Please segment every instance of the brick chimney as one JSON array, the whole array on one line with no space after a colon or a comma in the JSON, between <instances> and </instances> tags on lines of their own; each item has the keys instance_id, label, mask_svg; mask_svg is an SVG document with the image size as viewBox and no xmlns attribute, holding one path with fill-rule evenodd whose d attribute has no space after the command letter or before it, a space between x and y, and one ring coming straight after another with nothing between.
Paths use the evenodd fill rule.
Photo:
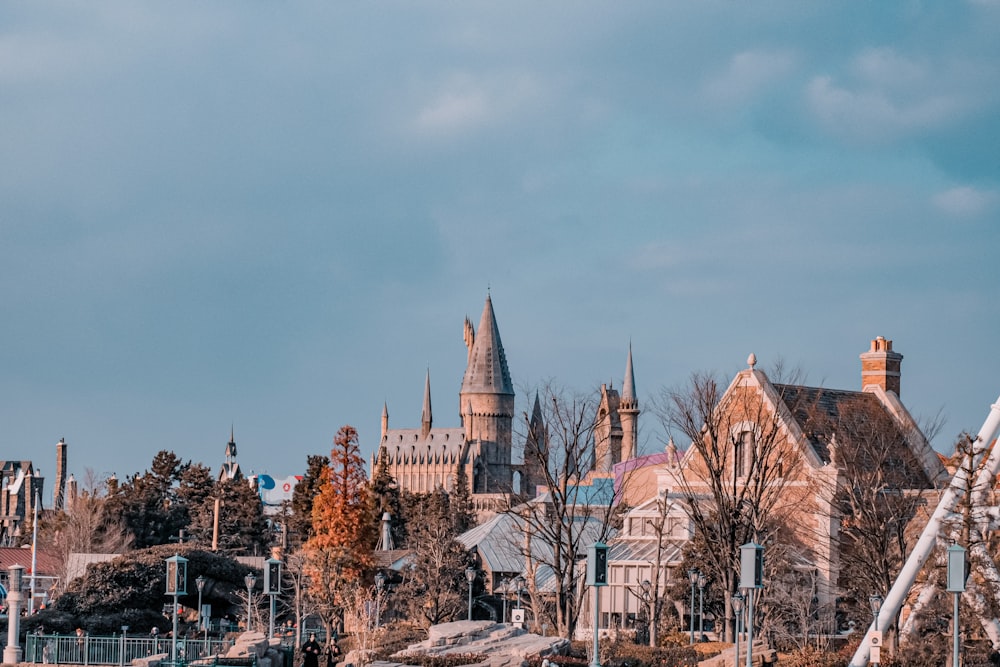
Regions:
<instances>
[{"instance_id":1,"label":"brick chimney","mask_svg":"<svg viewBox=\"0 0 1000 667\"><path fill-rule=\"evenodd\" d=\"M878 335L871 343L870 350L860 355L862 366L862 389L874 385L895 393L898 397L900 393L900 371L903 355L892 350L892 341Z\"/></svg>"}]
</instances>

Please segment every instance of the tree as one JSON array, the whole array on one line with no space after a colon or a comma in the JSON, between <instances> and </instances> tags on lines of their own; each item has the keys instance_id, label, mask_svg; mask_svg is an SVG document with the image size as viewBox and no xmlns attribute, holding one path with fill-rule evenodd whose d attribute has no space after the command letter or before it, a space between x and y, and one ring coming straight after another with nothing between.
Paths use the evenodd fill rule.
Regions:
<instances>
[{"instance_id":1,"label":"tree","mask_svg":"<svg viewBox=\"0 0 1000 667\"><path fill-rule=\"evenodd\" d=\"M119 553L131 547L132 538L121 517L109 513L104 481L98 480L93 470L87 469L82 492L62 511L46 512L39 522L38 541L41 548L57 555L61 575L56 585L56 594L62 594L69 580L68 567L71 553Z\"/></svg>"},{"instance_id":2,"label":"tree","mask_svg":"<svg viewBox=\"0 0 1000 667\"><path fill-rule=\"evenodd\" d=\"M519 542L511 547L524 555L527 587L538 622L540 614L550 614L549 620L559 635L568 639L573 636L581 607L579 566L592 543L609 539L613 518L612 511L622 490L614 490L613 480L606 476L584 479L579 473L592 459L594 430L597 401L594 395L572 394L558 389L550 384L542 390L545 447L524 448L525 467L533 469L542 479L547 492L537 498L522 503L520 494L509 493L504 511L515 518L521 534L513 538ZM543 606L537 579L543 565L552 572L552 605ZM539 427L525 414L523 425L534 433Z\"/></svg>"},{"instance_id":3,"label":"tree","mask_svg":"<svg viewBox=\"0 0 1000 667\"><path fill-rule=\"evenodd\" d=\"M313 521L312 516L313 502L321 487L323 473L331 466L329 457L322 455L308 455L307 460L307 469L304 476L294 487L291 502L291 514L288 520L288 537L290 546L297 549L313 535Z\"/></svg>"},{"instance_id":4,"label":"tree","mask_svg":"<svg viewBox=\"0 0 1000 667\"><path fill-rule=\"evenodd\" d=\"M464 546L456 539L459 534L449 494L439 487L429 494L405 494L407 514L421 519L411 522L408 546L414 554L396 599L404 600L411 618L418 619L423 625L428 626L462 617L466 602L464 594L467 584L464 571L472 562Z\"/></svg>"},{"instance_id":5,"label":"tree","mask_svg":"<svg viewBox=\"0 0 1000 667\"><path fill-rule=\"evenodd\" d=\"M695 373L684 387L662 390L657 411L668 433L678 432L689 438L691 445L682 470L673 476L675 487L685 500L684 506L699 541L691 544L703 572L719 586L723 599L727 641L732 641L734 617L730 596L737 591L740 546L751 541L771 546L780 542L771 538L781 529L781 517L774 512L782 502L783 478L795 476L799 458L787 455L781 415L769 406L755 385L756 371L752 369L739 374L731 392L725 392L713 374Z\"/></svg>"},{"instance_id":6,"label":"tree","mask_svg":"<svg viewBox=\"0 0 1000 667\"><path fill-rule=\"evenodd\" d=\"M375 545L375 527L371 524L365 488L367 478L359 449L357 431L346 424L336 434L330 458L331 464L321 472L319 492L313 501L312 518L312 535L303 547L306 557L306 570L310 578L309 594L314 603L328 633L342 615L343 603L342 593L365 579L372 565L372 551Z\"/></svg>"},{"instance_id":7,"label":"tree","mask_svg":"<svg viewBox=\"0 0 1000 667\"><path fill-rule=\"evenodd\" d=\"M908 443L908 438L921 435L907 433L873 395L860 395L839 402L836 412L814 409L807 426L813 433L825 433L839 473L836 488L824 490L835 498L833 506L840 523L839 537L840 577L839 587L843 592L842 598L856 620L866 623L870 615L868 601L871 594L887 595L908 553L907 529L915 515L926 502L925 492L934 488L934 482L924 469L919 458Z\"/></svg>"},{"instance_id":8,"label":"tree","mask_svg":"<svg viewBox=\"0 0 1000 667\"><path fill-rule=\"evenodd\" d=\"M392 476L389 470L388 459L380 450L375 472L368 487L370 507L370 522L375 526L381 526L383 513L389 512L392 521L390 530L393 544L398 545L406 544L406 523L407 517L402 510L400 490L397 482Z\"/></svg>"},{"instance_id":9,"label":"tree","mask_svg":"<svg viewBox=\"0 0 1000 667\"><path fill-rule=\"evenodd\" d=\"M186 527L189 521L185 505L177 500L176 485L185 466L173 452L162 450L154 456L151 469L141 475L135 474L126 482L116 485L115 492L108 498L109 510L113 515L121 517L134 537L134 545L139 548L169 543L178 539L182 528Z\"/></svg>"}]
</instances>

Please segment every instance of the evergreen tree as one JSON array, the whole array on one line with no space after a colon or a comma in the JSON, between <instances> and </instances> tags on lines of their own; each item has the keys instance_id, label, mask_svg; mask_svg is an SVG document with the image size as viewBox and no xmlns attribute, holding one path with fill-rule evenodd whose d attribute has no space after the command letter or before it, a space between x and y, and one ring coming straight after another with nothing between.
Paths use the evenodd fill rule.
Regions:
<instances>
[{"instance_id":1,"label":"evergreen tree","mask_svg":"<svg viewBox=\"0 0 1000 667\"><path fill-rule=\"evenodd\" d=\"M401 496L398 483L392 476L389 470L387 457L380 452L373 477L369 486L370 520L374 526L381 526L382 517L383 513L388 512L392 518L391 531L394 545L398 547L406 543L406 520L403 515Z\"/></svg>"},{"instance_id":2,"label":"evergreen tree","mask_svg":"<svg viewBox=\"0 0 1000 667\"><path fill-rule=\"evenodd\" d=\"M440 487L428 494L408 494L406 499L411 516L419 516L421 520L410 522L409 547L414 553L411 569L397 599L404 600L411 617L427 626L464 617L466 606L465 592L468 584L463 572L472 563L465 548L456 538L454 512L448 494Z\"/></svg>"},{"instance_id":3,"label":"evergreen tree","mask_svg":"<svg viewBox=\"0 0 1000 667\"><path fill-rule=\"evenodd\" d=\"M450 496L451 515L453 519L454 531L456 536L465 532L475 526L475 516L470 492L470 488L464 465L459 465L455 476L454 490Z\"/></svg>"},{"instance_id":4,"label":"evergreen tree","mask_svg":"<svg viewBox=\"0 0 1000 667\"><path fill-rule=\"evenodd\" d=\"M134 536L134 543L137 549L177 541L181 529L187 526L189 519L185 506L178 499L175 486L186 467L173 452L162 450L155 455L150 469L142 475L135 475L115 488L114 493L108 500L110 515L121 517L130 533Z\"/></svg>"},{"instance_id":5,"label":"evergreen tree","mask_svg":"<svg viewBox=\"0 0 1000 667\"><path fill-rule=\"evenodd\" d=\"M290 515L287 522L288 526L288 537L289 545L293 548L298 548L312 536L312 518L313 502L320 489L323 473L331 466L329 457L322 455L309 455L307 459L307 469L305 475L295 486L292 494Z\"/></svg>"}]
</instances>

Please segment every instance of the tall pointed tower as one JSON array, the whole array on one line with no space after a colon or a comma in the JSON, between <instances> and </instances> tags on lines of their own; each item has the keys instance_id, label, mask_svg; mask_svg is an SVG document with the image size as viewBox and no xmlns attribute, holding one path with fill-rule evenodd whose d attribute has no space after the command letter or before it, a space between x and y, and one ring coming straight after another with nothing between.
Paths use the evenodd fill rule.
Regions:
<instances>
[{"instance_id":1,"label":"tall pointed tower","mask_svg":"<svg viewBox=\"0 0 1000 667\"><path fill-rule=\"evenodd\" d=\"M461 389L459 411L462 415L466 441L478 443L481 454L476 467L469 476L473 493L509 492L512 481L512 424L515 395L490 296L487 296L478 331L473 329L467 317L465 324L465 340L469 351L468 362Z\"/></svg>"},{"instance_id":2,"label":"tall pointed tower","mask_svg":"<svg viewBox=\"0 0 1000 667\"><path fill-rule=\"evenodd\" d=\"M524 460L522 469L520 493L529 499L534 497L538 486L542 486L549 483L545 473L548 465L548 438L537 390L528 426L528 430L524 448Z\"/></svg>"},{"instance_id":3,"label":"tall pointed tower","mask_svg":"<svg viewBox=\"0 0 1000 667\"><path fill-rule=\"evenodd\" d=\"M631 342L630 342L624 380L619 405L619 416L622 430L621 453L621 461L631 460L636 457L638 438L637 430L639 410L634 379Z\"/></svg>"}]
</instances>

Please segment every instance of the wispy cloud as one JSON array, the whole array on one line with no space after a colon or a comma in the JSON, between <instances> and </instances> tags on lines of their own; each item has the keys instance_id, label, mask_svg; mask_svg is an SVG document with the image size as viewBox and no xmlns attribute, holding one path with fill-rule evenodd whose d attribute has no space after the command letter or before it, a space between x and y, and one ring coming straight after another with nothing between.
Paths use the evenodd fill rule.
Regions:
<instances>
[{"instance_id":1,"label":"wispy cloud","mask_svg":"<svg viewBox=\"0 0 1000 667\"><path fill-rule=\"evenodd\" d=\"M704 93L712 102L730 104L744 101L759 94L770 85L786 77L794 68L796 60L791 51L748 50L733 55L724 71L709 79L704 86Z\"/></svg>"},{"instance_id":2,"label":"wispy cloud","mask_svg":"<svg viewBox=\"0 0 1000 667\"><path fill-rule=\"evenodd\" d=\"M968 186L960 186L935 194L932 199L933 203L939 210L949 215L957 217L972 217L977 216L993 208L1000 199L997 192L991 191L984 191Z\"/></svg>"}]
</instances>

